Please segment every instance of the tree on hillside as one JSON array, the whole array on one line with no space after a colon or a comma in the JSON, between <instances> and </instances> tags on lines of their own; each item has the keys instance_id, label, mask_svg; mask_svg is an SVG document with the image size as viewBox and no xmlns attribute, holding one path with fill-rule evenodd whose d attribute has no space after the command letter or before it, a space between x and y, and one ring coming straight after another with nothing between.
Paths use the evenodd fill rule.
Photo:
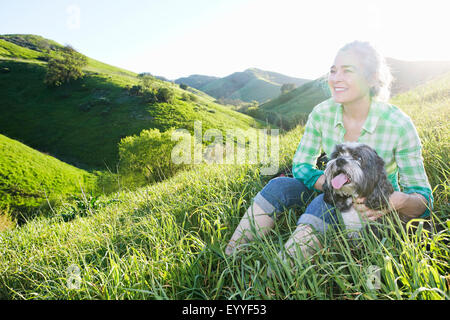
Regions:
<instances>
[{"instance_id":1,"label":"tree on hillside","mask_svg":"<svg viewBox=\"0 0 450 320\"><path fill-rule=\"evenodd\" d=\"M143 91L153 88L153 83L155 82L155 78L151 75L149 74L145 74L141 75L141 74L139 75L141 87L145 90Z\"/></svg>"},{"instance_id":2,"label":"tree on hillside","mask_svg":"<svg viewBox=\"0 0 450 320\"><path fill-rule=\"evenodd\" d=\"M280 89L281 89L281 94L284 94L295 89L295 84L291 83L286 83L282 85Z\"/></svg>"},{"instance_id":3,"label":"tree on hillside","mask_svg":"<svg viewBox=\"0 0 450 320\"><path fill-rule=\"evenodd\" d=\"M148 183L159 181L171 176L176 172L188 166L187 164L182 163L176 164L172 159L172 153L175 146L180 143L172 139L174 129L162 132L155 128L154 129L144 130L138 135L125 137L119 142L120 168L120 173L126 180L138 185L141 184L143 179ZM180 135L186 139L191 139L189 134Z\"/></svg>"},{"instance_id":4,"label":"tree on hillside","mask_svg":"<svg viewBox=\"0 0 450 320\"><path fill-rule=\"evenodd\" d=\"M172 103L174 98L174 92L168 88L162 87L163 88L159 88L156 95L158 102L161 102Z\"/></svg>"},{"instance_id":5,"label":"tree on hillside","mask_svg":"<svg viewBox=\"0 0 450 320\"><path fill-rule=\"evenodd\" d=\"M70 45L66 45L66 46L59 50L50 58L47 64L47 73L43 82L49 86L59 86L65 83L70 83L70 81L78 79L84 76L82 68L87 65L87 58L83 55L78 52L72 47Z\"/></svg>"}]
</instances>

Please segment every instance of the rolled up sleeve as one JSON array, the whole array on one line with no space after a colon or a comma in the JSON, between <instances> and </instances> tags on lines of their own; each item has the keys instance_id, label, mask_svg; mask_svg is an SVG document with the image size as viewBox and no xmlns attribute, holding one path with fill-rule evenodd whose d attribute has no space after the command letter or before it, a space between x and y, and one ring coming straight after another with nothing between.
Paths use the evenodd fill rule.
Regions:
<instances>
[{"instance_id":1,"label":"rolled up sleeve","mask_svg":"<svg viewBox=\"0 0 450 320\"><path fill-rule=\"evenodd\" d=\"M321 133L319 128L316 124L318 119L316 114L314 111L309 114L308 120L305 126L305 130L293 159L293 165L292 170L294 178L299 179L305 186L311 190L315 190L314 185L319 177L323 174L323 170L318 170L315 166L317 160L321 153Z\"/></svg>"},{"instance_id":2,"label":"rolled up sleeve","mask_svg":"<svg viewBox=\"0 0 450 320\"><path fill-rule=\"evenodd\" d=\"M431 188L425 171L422 154L422 149L421 142L415 127L409 118L409 121L402 127L395 154L396 161L399 172L399 183L403 192L408 194L417 193L425 197L427 201L427 210L420 217L426 217L430 215L430 211L433 206L433 198Z\"/></svg>"}]
</instances>

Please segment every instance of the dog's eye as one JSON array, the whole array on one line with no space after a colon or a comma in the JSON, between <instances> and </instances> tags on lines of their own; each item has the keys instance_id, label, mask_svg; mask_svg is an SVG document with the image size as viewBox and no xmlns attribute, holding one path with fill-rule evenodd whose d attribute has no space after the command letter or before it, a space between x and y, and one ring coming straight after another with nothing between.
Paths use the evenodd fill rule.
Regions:
<instances>
[{"instance_id":1,"label":"dog's eye","mask_svg":"<svg viewBox=\"0 0 450 320\"><path fill-rule=\"evenodd\" d=\"M361 162L362 160L362 158L358 156L356 159L357 159L357 161Z\"/></svg>"}]
</instances>

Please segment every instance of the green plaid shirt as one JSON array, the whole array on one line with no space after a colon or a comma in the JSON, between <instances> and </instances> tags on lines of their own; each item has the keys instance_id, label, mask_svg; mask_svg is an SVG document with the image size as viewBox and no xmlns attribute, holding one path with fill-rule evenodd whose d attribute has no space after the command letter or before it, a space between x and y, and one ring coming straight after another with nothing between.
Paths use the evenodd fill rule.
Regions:
<instances>
[{"instance_id":1,"label":"green plaid shirt","mask_svg":"<svg viewBox=\"0 0 450 320\"><path fill-rule=\"evenodd\" d=\"M430 208L432 207L433 199L430 185L424 168L420 140L414 125L409 117L397 107L383 102L372 100L368 116L363 126L360 136L357 141L368 145L375 149L378 155L384 159L388 178L396 191L401 191L405 193L419 193L427 199ZM344 142L345 129L343 125L343 111L342 106L331 98L316 106L309 115L302 138L293 159L293 176L301 181L311 190L319 177L324 173L315 167L318 158L323 151L330 157L335 145ZM429 216L429 209L422 216Z\"/></svg>"}]
</instances>

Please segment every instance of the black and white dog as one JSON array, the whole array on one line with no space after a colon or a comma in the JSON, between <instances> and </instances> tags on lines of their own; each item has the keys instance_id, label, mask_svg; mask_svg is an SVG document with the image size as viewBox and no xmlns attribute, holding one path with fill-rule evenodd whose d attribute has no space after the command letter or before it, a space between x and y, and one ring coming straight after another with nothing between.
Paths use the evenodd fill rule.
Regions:
<instances>
[{"instance_id":1,"label":"black and white dog","mask_svg":"<svg viewBox=\"0 0 450 320\"><path fill-rule=\"evenodd\" d=\"M353 142L336 145L334 150L324 172L326 180L323 187L324 195L324 201L335 206L340 211L347 230L351 230L349 237L356 237L363 224L358 213L353 207L353 199L361 197L366 198L365 205L369 208L377 210L389 207L389 197L394 191L392 186L388 180L384 165L383 159L377 154L375 150L366 144L356 143Z\"/></svg>"}]
</instances>

